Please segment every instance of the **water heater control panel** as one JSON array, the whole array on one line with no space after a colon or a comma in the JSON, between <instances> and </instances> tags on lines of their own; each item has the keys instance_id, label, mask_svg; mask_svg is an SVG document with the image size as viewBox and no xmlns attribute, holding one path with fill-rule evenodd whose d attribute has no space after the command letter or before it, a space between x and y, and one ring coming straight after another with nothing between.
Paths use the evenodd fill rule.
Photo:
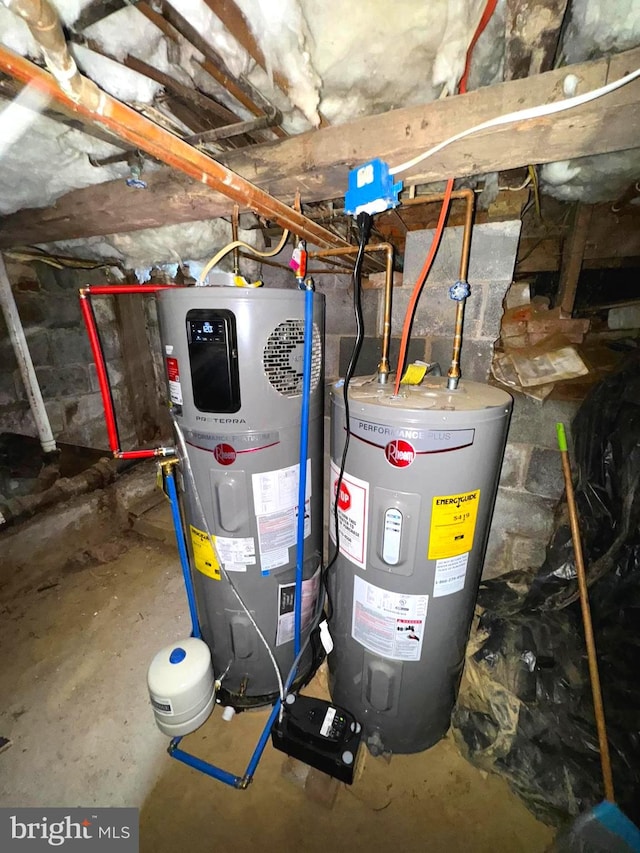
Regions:
<instances>
[{"instance_id":1,"label":"water heater control panel","mask_svg":"<svg viewBox=\"0 0 640 853\"><path fill-rule=\"evenodd\" d=\"M402 534L403 515L401 511L395 507L391 507L385 511L384 518L382 549L382 557L385 563L393 566L398 564L400 560L400 554Z\"/></svg>"},{"instance_id":2,"label":"water heater control panel","mask_svg":"<svg viewBox=\"0 0 640 853\"><path fill-rule=\"evenodd\" d=\"M228 310L192 309L186 313L186 327L194 404L200 412L217 413L236 413L241 407L238 362L238 355L235 314Z\"/></svg>"}]
</instances>

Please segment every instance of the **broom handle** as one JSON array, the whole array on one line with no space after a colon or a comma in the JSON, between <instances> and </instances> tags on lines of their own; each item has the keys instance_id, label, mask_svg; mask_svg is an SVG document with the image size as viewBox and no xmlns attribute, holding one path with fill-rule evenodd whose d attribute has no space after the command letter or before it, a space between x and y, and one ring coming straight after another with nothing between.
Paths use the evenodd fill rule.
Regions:
<instances>
[{"instance_id":1,"label":"broom handle","mask_svg":"<svg viewBox=\"0 0 640 853\"><path fill-rule=\"evenodd\" d=\"M596 651L581 540L565 430L561 422L556 425L566 491L579 591L593 701L599 744L605 799L614 803L614 790L610 754L607 736L605 719Z\"/></svg>"}]
</instances>

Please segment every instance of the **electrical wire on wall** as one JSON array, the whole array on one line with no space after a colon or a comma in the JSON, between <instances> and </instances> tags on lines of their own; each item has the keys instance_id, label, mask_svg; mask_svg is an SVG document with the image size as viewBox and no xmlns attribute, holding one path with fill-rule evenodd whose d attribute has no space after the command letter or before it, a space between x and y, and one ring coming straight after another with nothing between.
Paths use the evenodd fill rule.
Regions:
<instances>
[{"instance_id":1,"label":"electrical wire on wall","mask_svg":"<svg viewBox=\"0 0 640 853\"><path fill-rule=\"evenodd\" d=\"M362 270L366 246L370 237L373 220L371 215L365 212L360 212L356 220L359 232L359 245L353 272L353 306L356 325L356 335L351 355L343 383L343 395L345 411L346 432L339 473L336 483L333 499L333 517L335 529L335 552L323 572L323 583L326 592L328 608L327 619L331 618L333 610L328 585L328 573L337 560L340 550L339 523L339 496L344 475L350 437L350 422L348 392L350 383L356 369L364 337L364 325L361 293L362 289L361 284Z\"/></svg>"}]
</instances>

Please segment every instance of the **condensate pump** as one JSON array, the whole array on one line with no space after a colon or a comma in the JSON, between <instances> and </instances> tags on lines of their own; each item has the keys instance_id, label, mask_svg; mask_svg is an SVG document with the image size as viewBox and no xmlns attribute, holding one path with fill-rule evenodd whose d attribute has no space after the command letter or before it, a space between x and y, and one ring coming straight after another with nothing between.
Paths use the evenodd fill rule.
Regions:
<instances>
[{"instance_id":1,"label":"condensate pump","mask_svg":"<svg viewBox=\"0 0 640 853\"><path fill-rule=\"evenodd\" d=\"M158 294L159 320L173 417L184 439L191 479L182 467L180 483L186 541L193 570L193 583L202 638L211 650L214 670L220 681L219 702L237 709L273 703L280 693L271 654L284 674L290 670L294 660L295 581L305 294L297 290L202 287L165 290ZM303 639L307 636L320 590L322 543L322 481L324 296L314 293L311 385L304 532L304 557L301 607ZM309 679L313 665L312 651L308 645L298 667L295 686ZM260 640L257 624L270 649Z\"/></svg>"},{"instance_id":2,"label":"condensate pump","mask_svg":"<svg viewBox=\"0 0 640 853\"><path fill-rule=\"evenodd\" d=\"M372 752L412 753L428 748L446 734L461 675L497 489L512 401L507 393L486 385L462 380L455 391L447 390L446 379L428 376L420 386L403 385L399 396L369 377L352 379L349 387L350 441L344 476L337 496L339 555L328 580L333 612L330 626L335 648L329 657L331 693L334 701L349 708L362 724L364 739ZM342 381L332 388L331 495L335 495L346 431ZM335 544L336 534L332 511L329 528Z\"/></svg>"}]
</instances>

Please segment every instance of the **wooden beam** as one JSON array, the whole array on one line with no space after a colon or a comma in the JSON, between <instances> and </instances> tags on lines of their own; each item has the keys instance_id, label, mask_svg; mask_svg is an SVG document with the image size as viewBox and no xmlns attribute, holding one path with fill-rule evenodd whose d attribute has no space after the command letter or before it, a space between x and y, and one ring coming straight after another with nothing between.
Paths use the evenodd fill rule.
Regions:
<instances>
[{"instance_id":1,"label":"wooden beam","mask_svg":"<svg viewBox=\"0 0 640 853\"><path fill-rule=\"evenodd\" d=\"M191 61L196 63L201 69L223 87L256 116L262 115L263 111L252 102L240 90L236 94L227 87L229 80L221 70L219 66L211 61L204 55L204 62L198 62L195 58ZM150 21L169 39L180 45L180 39L189 42L188 38L184 35L161 14L155 11L145 0L141 0L137 5L138 10ZM289 135L280 127L273 127L272 132L280 138L285 138ZM246 104L242 99L246 99Z\"/></svg>"},{"instance_id":2,"label":"wooden beam","mask_svg":"<svg viewBox=\"0 0 640 853\"><path fill-rule=\"evenodd\" d=\"M129 4L128 0L94 0L83 8L79 16L75 21L72 28L76 32L81 32L85 29L109 16Z\"/></svg>"},{"instance_id":3,"label":"wooden beam","mask_svg":"<svg viewBox=\"0 0 640 853\"><path fill-rule=\"evenodd\" d=\"M550 70L553 66L567 5L567 0L537 0L533 4L526 0L507 0L506 6L505 37L505 80L521 79Z\"/></svg>"},{"instance_id":4,"label":"wooden beam","mask_svg":"<svg viewBox=\"0 0 640 853\"><path fill-rule=\"evenodd\" d=\"M233 0L203 0L210 10L216 15L230 33L249 55L264 71L268 68L263 52L252 33L245 15ZM284 94L288 95L290 88L289 80L278 71L273 70L273 81Z\"/></svg>"},{"instance_id":5,"label":"wooden beam","mask_svg":"<svg viewBox=\"0 0 640 853\"><path fill-rule=\"evenodd\" d=\"M392 164L404 161L457 132L507 112L562 99L562 82L569 72L579 77L581 92L591 90L640 66L640 48L613 57L554 70L528 79L511 81L417 107L405 108L275 142L231 152L219 158L232 170L279 198L291 201L298 189L304 203L343 197L350 169L376 156ZM605 97L565 113L492 129L452 144L410 171L407 183L430 183L454 175L461 177L522 166L633 148L638 145L637 130L630 117L640 106L640 79ZM149 188L144 192L131 192L120 182L112 182L69 193L50 208L40 211L24 210L0 220L0 243L2 247L119 232L229 215L233 204L228 198L167 170L148 175Z\"/></svg>"},{"instance_id":6,"label":"wooden beam","mask_svg":"<svg viewBox=\"0 0 640 853\"><path fill-rule=\"evenodd\" d=\"M560 278L557 296L555 303L565 315L571 316L574 306L576 293L581 270L588 232L592 217L593 209L591 205L577 204L571 229L564 243L560 271Z\"/></svg>"}]
</instances>

